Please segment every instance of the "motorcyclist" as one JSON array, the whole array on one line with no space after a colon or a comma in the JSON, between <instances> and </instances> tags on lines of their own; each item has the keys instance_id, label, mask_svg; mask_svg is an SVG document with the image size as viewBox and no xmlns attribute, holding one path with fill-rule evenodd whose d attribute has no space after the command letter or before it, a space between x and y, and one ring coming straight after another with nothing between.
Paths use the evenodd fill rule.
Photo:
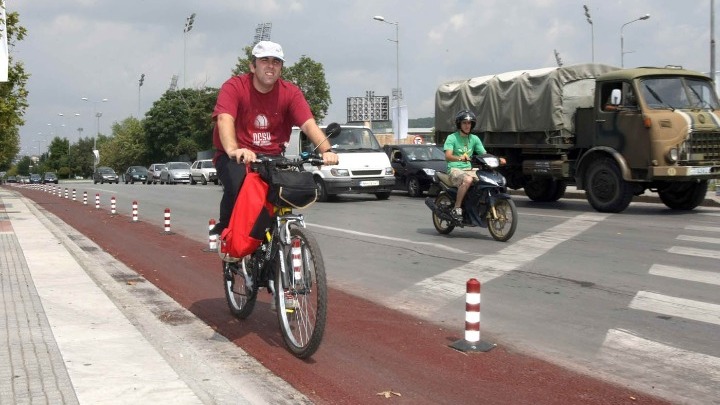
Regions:
<instances>
[{"instance_id":1,"label":"motorcyclist","mask_svg":"<svg viewBox=\"0 0 720 405\"><path fill-rule=\"evenodd\" d=\"M468 190L472 184L477 178L476 169L472 169L471 158L473 154L483 154L487 153L479 137L471 133L477 122L476 115L468 110L462 110L455 115L455 125L458 130L447 137L444 144L445 157L447 162L447 170L452 182L458 189L457 197L452 212L453 217L458 221L462 221L462 203Z\"/></svg>"}]
</instances>

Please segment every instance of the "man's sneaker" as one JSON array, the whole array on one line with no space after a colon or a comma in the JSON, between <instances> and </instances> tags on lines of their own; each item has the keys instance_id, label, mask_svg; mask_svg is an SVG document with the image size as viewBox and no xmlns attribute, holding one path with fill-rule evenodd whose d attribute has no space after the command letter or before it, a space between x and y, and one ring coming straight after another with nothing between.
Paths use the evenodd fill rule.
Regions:
<instances>
[{"instance_id":1,"label":"man's sneaker","mask_svg":"<svg viewBox=\"0 0 720 405\"><path fill-rule=\"evenodd\" d=\"M453 208L452 212L451 213L455 220L456 219L458 221L462 221L463 217L463 215L462 208Z\"/></svg>"}]
</instances>

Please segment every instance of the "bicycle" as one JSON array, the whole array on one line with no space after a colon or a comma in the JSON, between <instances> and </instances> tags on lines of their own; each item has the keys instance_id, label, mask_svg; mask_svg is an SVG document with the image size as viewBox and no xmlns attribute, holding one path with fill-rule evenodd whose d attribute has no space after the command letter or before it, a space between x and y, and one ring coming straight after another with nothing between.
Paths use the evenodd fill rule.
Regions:
<instances>
[{"instance_id":1,"label":"bicycle","mask_svg":"<svg viewBox=\"0 0 720 405\"><path fill-rule=\"evenodd\" d=\"M307 230L303 214L294 214L291 208L275 206L273 223L265 233L265 238L259 248L244 258L223 257L224 291L231 313L239 319L246 319L254 309L259 291L264 287L273 295L273 300L284 341L290 352L298 358L309 358L319 347L325 330L327 311L327 282L324 264L319 246L313 235ZM277 157L259 156L256 162L250 163L254 171L263 164L268 170L280 170L303 171L303 164L308 163L318 166L323 164L322 158L304 153L301 159L291 160L281 156Z\"/></svg>"}]
</instances>

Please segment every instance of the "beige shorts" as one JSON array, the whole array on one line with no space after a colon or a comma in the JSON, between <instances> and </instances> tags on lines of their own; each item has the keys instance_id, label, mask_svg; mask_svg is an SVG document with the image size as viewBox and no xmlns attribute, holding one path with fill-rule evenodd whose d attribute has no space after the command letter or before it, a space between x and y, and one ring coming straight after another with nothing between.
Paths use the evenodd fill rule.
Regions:
<instances>
[{"instance_id":1,"label":"beige shorts","mask_svg":"<svg viewBox=\"0 0 720 405\"><path fill-rule=\"evenodd\" d=\"M455 187L459 187L462 183L465 176L472 176L474 182L478 180L476 173L478 169L476 168L466 169L462 169L452 168L449 173L452 183Z\"/></svg>"}]
</instances>

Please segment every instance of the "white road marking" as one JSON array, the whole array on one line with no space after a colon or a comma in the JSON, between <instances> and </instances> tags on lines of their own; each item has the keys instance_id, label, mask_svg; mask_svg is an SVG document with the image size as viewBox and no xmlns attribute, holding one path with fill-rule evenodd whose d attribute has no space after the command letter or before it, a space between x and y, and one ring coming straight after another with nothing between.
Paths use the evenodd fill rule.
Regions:
<instances>
[{"instance_id":1,"label":"white road marking","mask_svg":"<svg viewBox=\"0 0 720 405\"><path fill-rule=\"evenodd\" d=\"M678 254L700 257L703 257L716 259L720 259L720 250L713 250L701 249L682 247L673 247L669 249L668 248L668 252Z\"/></svg>"},{"instance_id":2,"label":"white road marking","mask_svg":"<svg viewBox=\"0 0 720 405\"><path fill-rule=\"evenodd\" d=\"M466 292L466 283L470 278L474 278L484 283L518 269L541 256L559 244L575 237L605 219L609 214L590 213L580 215L538 234L523 239L492 255L484 256L456 268L448 270L435 276L425 279L389 298L393 308L409 311L417 316L429 316L449 301L462 297Z\"/></svg>"},{"instance_id":3,"label":"white road marking","mask_svg":"<svg viewBox=\"0 0 720 405\"><path fill-rule=\"evenodd\" d=\"M628 306L633 309L641 310L660 314L714 324L720 326L720 305L669 296L645 291L639 291Z\"/></svg>"},{"instance_id":4,"label":"white road marking","mask_svg":"<svg viewBox=\"0 0 720 405\"><path fill-rule=\"evenodd\" d=\"M423 245L446 250L455 253L468 254L463 250L440 244L435 243L414 241L407 239L386 236L355 231L328 226L307 223L307 225L323 229L360 236L364 236L372 238L396 241L404 244L419 245Z\"/></svg>"},{"instance_id":5,"label":"white road marking","mask_svg":"<svg viewBox=\"0 0 720 405\"><path fill-rule=\"evenodd\" d=\"M668 395L677 395L676 385L682 384L682 392L694 392L695 398L682 398L682 403L714 403L720 393L720 358L700 353L685 350L643 338L625 330L611 329L607 334L599 354L600 360L616 369L621 369L623 374L633 376L635 381L650 386L653 391ZM678 381L677 375L693 376Z\"/></svg>"},{"instance_id":6,"label":"white road marking","mask_svg":"<svg viewBox=\"0 0 720 405\"><path fill-rule=\"evenodd\" d=\"M660 276L709 284L720 285L720 273L715 272L703 271L679 267L654 264L649 271L650 274Z\"/></svg>"},{"instance_id":7,"label":"white road marking","mask_svg":"<svg viewBox=\"0 0 720 405\"><path fill-rule=\"evenodd\" d=\"M687 230L690 230L708 232L720 232L720 226L702 226L690 225L684 228Z\"/></svg>"},{"instance_id":8,"label":"white road marking","mask_svg":"<svg viewBox=\"0 0 720 405\"><path fill-rule=\"evenodd\" d=\"M693 236L685 235L680 235L675 239L686 241L708 243L720 244L720 238L704 237Z\"/></svg>"}]
</instances>

